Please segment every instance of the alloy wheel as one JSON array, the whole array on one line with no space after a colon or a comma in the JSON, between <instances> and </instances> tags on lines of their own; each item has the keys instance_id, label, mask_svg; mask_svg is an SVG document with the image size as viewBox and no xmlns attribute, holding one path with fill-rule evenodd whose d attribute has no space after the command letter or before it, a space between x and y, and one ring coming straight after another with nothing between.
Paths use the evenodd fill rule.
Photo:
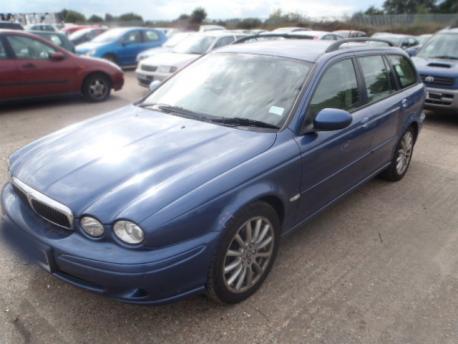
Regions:
<instances>
[{"instance_id":1,"label":"alloy wheel","mask_svg":"<svg viewBox=\"0 0 458 344\"><path fill-rule=\"evenodd\" d=\"M264 274L272 258L275 242L274 228L268 219L264 217L253 217L244 223L238 230L227 248L223 264L223 279L226 287L233 293L242 293L248 290L255 285Z\"/></svg>"},{"instance_id":2,"label":"alloy wheel","mask_svg":"<svg viewBox=\"0 0 458 344\"><path fill-rule=\"evenodd\" d=\"M398 148L397 156L396 161L396 170L399 175L402 175L406 170L410 162L411 156L412 158L413 144L414 140L413 135L411 131L407 131L401 140L400 144Z\"/></svg>"}]
</instances>

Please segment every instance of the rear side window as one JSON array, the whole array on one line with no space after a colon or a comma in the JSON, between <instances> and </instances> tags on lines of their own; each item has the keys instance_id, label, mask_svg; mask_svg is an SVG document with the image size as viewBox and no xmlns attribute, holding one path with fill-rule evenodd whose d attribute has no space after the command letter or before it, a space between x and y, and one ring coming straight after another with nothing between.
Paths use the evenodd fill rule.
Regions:
<instances>
[{"instance_id":1,"label":"rear side window","mask_svg":"<svg viewBox=\"0 0 458 344\"><path fill-rule=\"evenodd\" d=\"M356 108L359 104L361 99L360 96L354 67L352 61L348 59L334 64L325 72L312 98L310 106L311 118L314 118L317 113L324 108L335 108L350 111Z\"/></svg>"},{"instance_id":2,"label":"rear side window","mask_svg":"<svg viewBox=\"0 0 458 344\"><path fill-rule=\"evenodd\" d=\"M59 46L63 46L63 43L61 39L58 35L50 35L50 41L55 44Z\"/></svg>"},{"instance_id":3,"label":"rear side window","mask_svg":"<svg viewBox=\"0 0 458 344\"><path fill-rule=\"evenodd\" d=\"M7 59L6 49L5 51L5 49L2 41L0 37L0 60Z\"/></svg>"},{"instance_id":4,"label":"rear side window","mask_svg":"<svg viewBox=\"0 0 458 344\"><path fill-rule=\"evenodd\" d=\"M57 50L37 40L28 37L18 36L7 36L7 39L10 45L14 52L15 56L19 59L26 59L45 60L49 59L49 56Z\"/></svg>"},{"instance_id":5,"label":"rear side window","mask_svg":"<svg viewBox=\"0 0 458 344\"><path fill-rule=\"evenodd\" d=\"M159 35L154 31L146 31L145 34L145 41L149 42L151 41L155 41L159 40Z\"/></svg>"},{"instance_id":6,"label":"rear side window","mask_svg":"<svg viewBox=\"0 0 458 344\"><path fill-rule=\"evenodd\" d=\"M214 49L221 47L222 47L231 43L234 41L234 37L230 36L226 37L224 37L219 39L214 46Z\"/></svg>"},{"instance_id":7,"label":"rear side window","mask_svg":"<svg viewBox=\"0 0 458 344\"><path fill-rule=\"evenodd\" d=\"M417 81L417 75L415 70L411 63L408 59L403 56L397 55L389 55L388 58L394 69L397 78L402 88L405 88L416 83Z\"/></svg>"},{"instance_id":8,"label":"rear side window","mask_svg":"<svg viewBox=\"0 0 458 344\"><path fill-rule=\"evenodd\" d=\"M369 56L357 58L360 64L365 82L368 100L369 103L377 101L384 98L388 96L395 91L393 87L392 87L390 75L388 68L386 65L382 56Z\"/></svg>"}]
</instances>

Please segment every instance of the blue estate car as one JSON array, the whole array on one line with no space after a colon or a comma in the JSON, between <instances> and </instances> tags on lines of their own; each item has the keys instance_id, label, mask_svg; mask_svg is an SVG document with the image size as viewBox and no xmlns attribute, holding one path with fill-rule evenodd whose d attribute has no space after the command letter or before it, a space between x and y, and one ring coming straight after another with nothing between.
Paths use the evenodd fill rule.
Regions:
<instances>
[{"instance_id":1,"label":"blue estate car","mask_svg":"<svg viewBox=\"0 0 458 344\"><path fill-rule=\"evenodd\" d=\"M426 42L424 46L420 49L417 55L413 60L422 80L426 86L426 93L425 108L430 110L441 111L458 112L458 28L452 28L443 30L436 34Z\"/></svg>"},{"instance_id":2,"label":"blue estate car","mask_svg":"<svg viewBox=\"0 0 458 344\"><path fill-rule=\"evenodd\" d=\"M164 303L202 292L221 302L236 303L246 299L260 287L272 267L282 236L302 226L306 221L355 188L379 174L391 181L398 181L406 174L423 120L424 87L406 53L400 49L359 45L340 47L352 39L336 42L305 40L281 40L232 45L208 54L177 73L137 103L64 129L32 143L14 153L9 160L9 180L2 192L2 231L22 236L19 242L35 253L39 263L55 276L76 286L130 303Z\"/></svg>"},{"instance_id":3,"label":"blue estate car","mask_svg":"<svg viewBox=\"0 0 458 344\"><path fill-rule=\"evenodd\" d=\"M117 28L109 30L93 39L92 41L78 45L76 49L77 54L81 55L85 55L93 57L105 58L122 66L130 66L136 64L137 55L145 50L161 46L167 39L164 33L160 30L138 27L140 28Z\"/></svg>"}]
</instances>

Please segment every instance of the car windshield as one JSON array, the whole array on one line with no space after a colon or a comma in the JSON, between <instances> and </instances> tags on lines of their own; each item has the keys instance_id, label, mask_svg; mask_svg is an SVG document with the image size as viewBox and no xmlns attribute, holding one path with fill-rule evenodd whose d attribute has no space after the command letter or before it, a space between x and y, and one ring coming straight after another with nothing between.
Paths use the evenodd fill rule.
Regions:
<instances>
[{"instance_id":1,"label":"car windshield","mask_svg":"<svg viewBox=\"0 0 458 344\"><path fill-rule=\"evenodd\" d=\"M214 36L198 35L192 35L186 39L178 44L174 47L173 52L177 53L196 54L202 55L202 54L206 53L216 38Z\"/></svg>"},{"instance_id":2,"label":"car windshield","mask_svg":"<svg viewBox=\"0 0 458 344\"><path fill-rule=\"evenodd\" d=\"M127 32L125 29L111 29L93 39L92 42L99 43L103 43L112 42L120 38L123 34Z\"/></svg>"},{"instance_id":3,"label":"car windshield","mask_svg":"<svg viewBox=\"0 0 458 344\"><path fill-rule=\"evenodd\" d=\"M94 29L89 28L87 29L85 29L79 30L69 35L69 39L71 40L75 40L80 38L84 36L86 34L92 31Z\"/></svg>"},{"instance_id":4,"label":"car windshield","mask_svg":"<svg viewBox=\"0 0 458 344\"><path fill-rule=\"evenodd\" d=\"M417 39L420 45L424 44L428 39L432 37L431 35L420 35L422 36L418 36Z\"/></svg>"},{"instance_id":5,"label":"car windshield","mask_svg":"<svg viewBox=\"0 0 458 344\"><path fill-rule=\"evenodd\" d=\"M185 41L183 40L191 34L188 33L176 33L167 40L164 44L165 47L167 47L171 48L175 46L179 43L183 41Z\"/></svg>"},{"instance_id":6,"label":"car windshield","mask_svg":"<svg viewBox=\"0 0 458 344\"><path fill-rule=\"evenodd\" d=\"M147 98L140 106L164 105L184 110L188 113L200 114L210 120L214 119L254 121L279 128L286 118L294 103L302 87L311 67L311 63L287 58L249 54L215 53L206 56L184 69L166 82Z\"/></svg>"},{"instance_id":7,"label":"car windshield","mask_svg":"<svg viewBox=\"0 0 458 344\"><path fill-rule=\"evenodd\" d=\"M454 59L458 59L458 34L437 34L427 41L423 47L418 53L417 56L425 58L431 58Z\"/></svg>"}]
</instances>

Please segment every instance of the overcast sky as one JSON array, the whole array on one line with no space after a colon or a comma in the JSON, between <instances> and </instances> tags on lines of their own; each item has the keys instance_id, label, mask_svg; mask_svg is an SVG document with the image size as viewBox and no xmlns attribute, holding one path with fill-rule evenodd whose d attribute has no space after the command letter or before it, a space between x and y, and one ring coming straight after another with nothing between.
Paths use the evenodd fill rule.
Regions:
<instances>
[{"instance_id":1,"label":"overcast sky","mask_svg":"<svg viewBox=\"0 0 458 344\"><path fill-rule=\"evenodd\" d=\"M0 12L19 12L23 13L38 12L54 12L59 11L63 8L73 9L82 12L87 15L94 14L103 15L108 12L115 15L128 12L135 12L140 14L146 19L174 19L183 13L188 13L198 6L204 7L210 19L221 19L237 17L253 17L266 18L274 9L281 9L287 12L294 11L312 17L339 16L351 14L356 11L364 9L372 5L381 6L383 0L91 0L2 0Z\"/></svg>"}]
</instances>

